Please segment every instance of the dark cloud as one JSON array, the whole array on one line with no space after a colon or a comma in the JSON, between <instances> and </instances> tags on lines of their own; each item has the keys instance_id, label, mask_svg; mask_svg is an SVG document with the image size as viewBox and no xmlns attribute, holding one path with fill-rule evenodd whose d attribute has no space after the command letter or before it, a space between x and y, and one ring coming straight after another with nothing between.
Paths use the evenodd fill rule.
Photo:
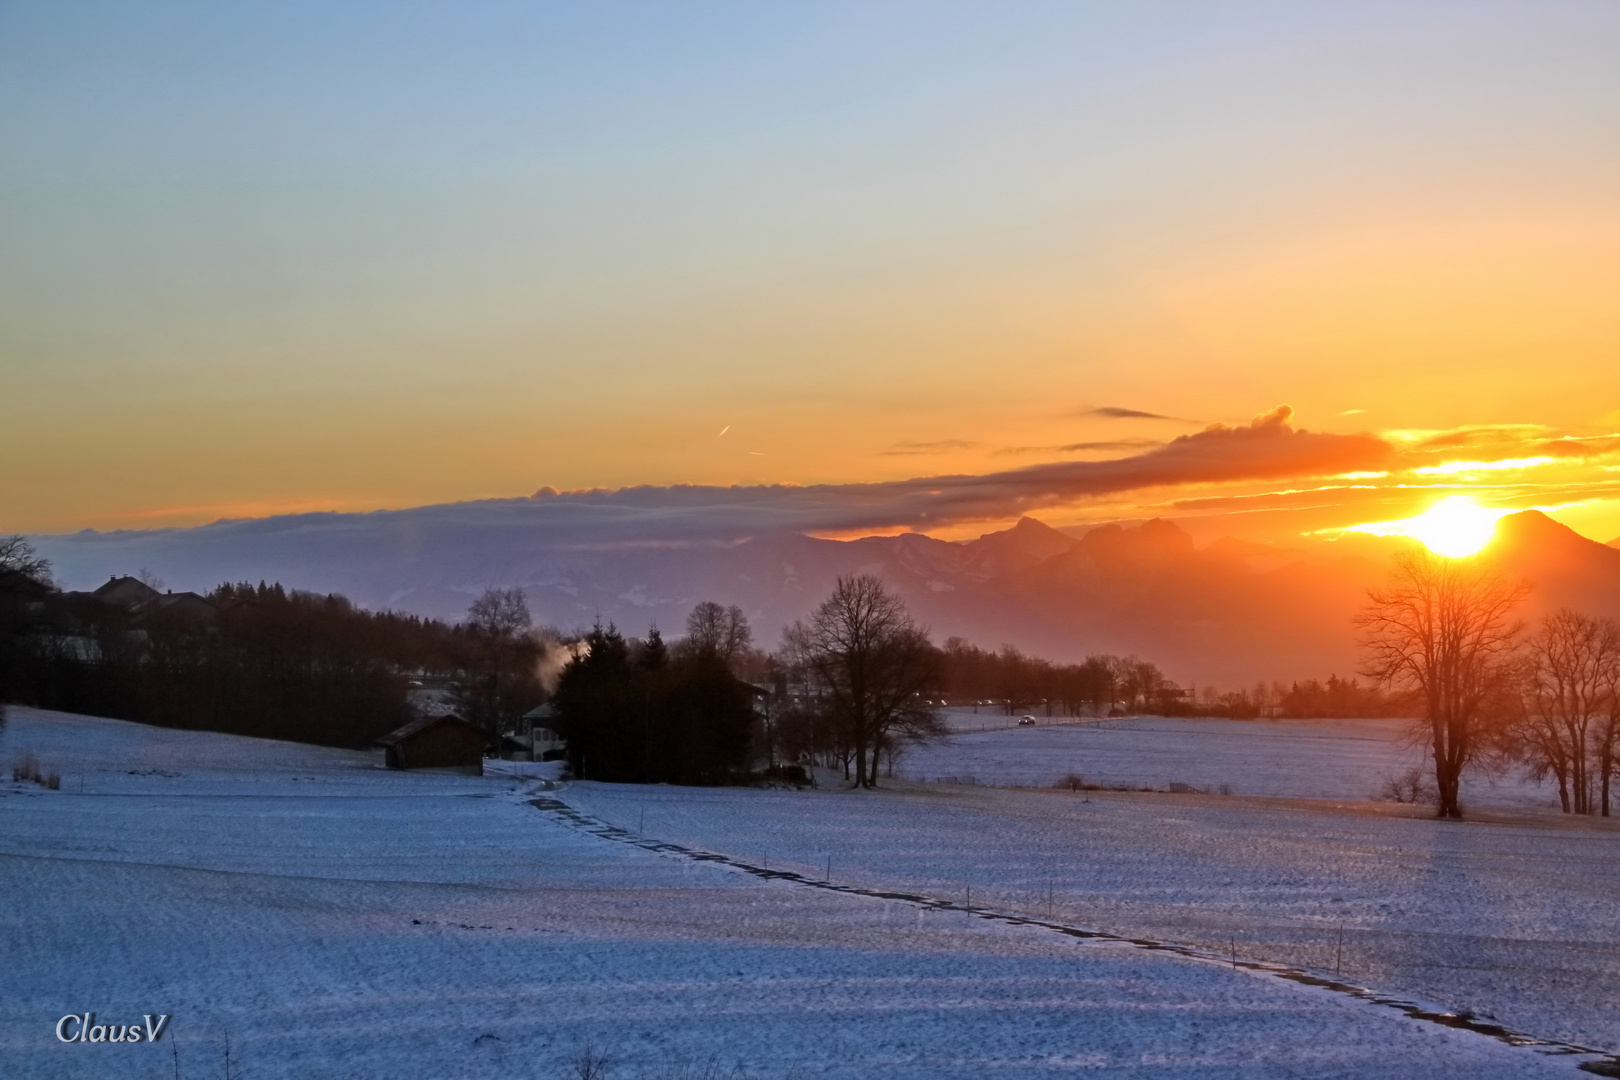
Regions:
<instances>
[{"instance_id":1,"label":"dark cloud","mask_svg":"<svg viewBox=\"0 0 1620 1080\"><path fill-rule=\"evenodd\" d=\"M902 527L925 529L955 522L1004 518L1091 498L1156 487L1323 476L1388 467L1395 453L1390 445L1375 436L1320 434L1292 428L1292 409L1284 404L1243 426L1214 425L1139 454L1109 460L1049 463L984 474L936 476L889 482L841 485L722 487L687 485L536 494L554 525L576 524L597 537L624 530L642 537L661 535L719 537L757 531L827 532Z\"/></svg>"},{"instance_id":2,"label":"dark cloud","mask_svg":"<svg viewBox=\"0 0 1620 1080\"><path fill-rule=\"evenodd\" d=\"M1077 415L1088 416L1096 416L1111 419L1140 419L1169 420L1184 423L1192 423L1184 419L1155 413L1123 407L1111 406L1103 406L1084 410Z\"/></svg>"},{"instance_id":3,"label":"dark cloud","mask_svg":"<svg viewBox=\"0 0 1620 1080\"><path fill-rule=\"evenodd\" d=\"M226 580L246 565L315 587L326 587L323 566L376 566L380 585L387 567L455 566L458 588L500 580L536 559L566 560L608 550L727 546L742 539L772 534L849 532L897 527L924 530L957 522L997 519L1136 490L1243 481L1296 481L1388 466L1394 453L1389 444L1371 435L1319 434L1292 428L1290 408L1282 406L1241 427L1215 425L1137 454L1113 459L1047 463L985 474L936 476L867 484L732 486L670 485L561 492L545 487L528 498L479 501L364 514L320 513L218 523L193 529L55 536L43 548L60 566L90 581L107 566L182 566L203 580Z\"/></svg>"}]
</instances>

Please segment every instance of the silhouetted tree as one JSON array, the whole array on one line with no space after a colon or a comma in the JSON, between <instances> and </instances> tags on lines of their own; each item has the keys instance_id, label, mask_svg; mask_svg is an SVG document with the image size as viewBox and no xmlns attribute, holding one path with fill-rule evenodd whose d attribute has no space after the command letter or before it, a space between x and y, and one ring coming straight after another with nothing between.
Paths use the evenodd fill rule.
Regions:
<instances>
[{"instance_id":1,"label":"silhouetted tree","mask_svg":"<svg viewBox=\"0 0 1620 1080\"><path fill-rule=\"evenodd\" d=\"M1277 715L1287 718L1351 718L1400 715L1402 703L1391 699L1373 687L1363 687L1355 679L1343 680L1331 674L1324 684L1313 679L1294 683L1281 696Z\"/></svg>"},{"instance_id":2,"label":"silhouetted tree","mask_svg":"<svg viewBox=\"0 0 1620 1080\"><path fill-rule=\"evenodd\" d=\"M49 562L40 556L23 536L0 537L0 702L20 698L24 684L24 671L29 666L31 653L45 646L39 638L47 623L45 603L55 590Z\"/></svg>"},{"instance_id":3,"label":"silhouetted tree","mask_svg":"<svg viewBox=\"0 0 1620 1080\"><path fill-rule=\"evenodd\" d=\"M807 619L787 628L784 649L791 662L810 677L819 691L820 717L841 729L854 760L856 786L875 787L878 750L891 738L927 738L942 733L941 720L921 697L937 679L937 655L924 632L911 619L899 597L887 591L876 577L864 575L838 578L832 594Z\"/></svg>"},{"instance_id":4,"label":"silhouetted tree","mask_svg":"<svg viewBox=\"0 0 1620 1080\"><path fill-rule=\"evenodd\" d=\"M568 743L569 768L578 778L618 782L716 784L738 781L748 774L754 718L749 688L734 677L717 649L684 650L672 658L654 627L644 642L627 642L612 625L596 625L562 673L551 703L558 713L557 726Z\"/></svg>"},{"instance_id":5,"label":"silhouetted tree","mask_svg":"<svg viewBox=\"0 0 1620 1080\"><path fill-rule=\"evenodd\" d=\"M505 725L542 698L536 668L539 655L538 643L529 636L532 622L523 589L489 587L470 605L465 625L469 648L459 701L466 718L499 736Z\"/></svg>"},{"instance_id":6,"label":"silhouetted tree","mask_svg":"<svg viewBox=\"0 0 1620 1080\"><path fill-rule=\"evenodd\" d=\"M1527 644L1522 672L1523 707L1510 733L1511 747L1537 778L1551 774L1556 780L1564 813L1610 815L1609 781L1614 761L1616 689L1620 681L1620 625L1612 620L1597 620L1563 608L1545 619Z\"/></svg>"},{"instance_id":7,"label":"silhouetted tree","mask_svg":"<svg viewBox=\"0 0 1620 1080\"><path fill-rule=\"evenodd\" d=\"M682 647L690 650L710 652L717 655L729 666L749 649L752 638L751 630L743 611L736 604L726 607L711 601L705 601L696 605L688 616L686 625L687 635Z\"/></svg>"},{"instance_id":8,"label":"silhouetted tree","mask_svg":"<svg viewBox=\"0 0 1620 1080\"><path fill-rule=\"evenodd\" d=\"M1118 682L1123 662L1117 657L1106 655L1089 656L1081 665L1081 692L1083 700L1089 701L1095 710L1105 715L1111 713L1118 698Z\"/></svg>"},{"instance_id":9,"label":"silhouetted tree","mask_svg":"<svg viewBox=\"0 0 1620 1080\"><path fill-rule=\"evenodd\" d=\"M1460 818L1459 784L1463 771L1488 745L1489 726L1502 718L1504 696L1513 678L1513 645L1521 627L1511 619L1514 610L1527 594L1528 585L1510 583L1478 560L1448 558L1420 550L1399 555L1388 587L1369 591L1369 603L1356 618L1367 662L1362 673L1384 685L1411 690L1420 696L1424 706L1423 731L1433 756L1440 818Z\"/></svg>"}]
</instances>

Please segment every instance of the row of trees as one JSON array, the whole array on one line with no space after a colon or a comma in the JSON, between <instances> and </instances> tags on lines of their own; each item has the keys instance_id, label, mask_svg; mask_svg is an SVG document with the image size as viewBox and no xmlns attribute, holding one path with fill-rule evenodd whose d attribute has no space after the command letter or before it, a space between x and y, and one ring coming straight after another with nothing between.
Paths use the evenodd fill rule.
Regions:
<instances>
[{"instance_id":1,"label":"row of trees","mask_svg":"<svg viewBox=\"0 0 1620 1080\"><path fill-rule=\"evenodd\" d=\"M789 628L775 663L782 681L795 680L809 689L800 699L779 703L766 728L767 753L805 761L841 761L860 787L875 784L882 755L942 731L931 701L938 696L994 697L1010 712L1038 701L1061 702L1066 709L1159 706L1161 711L1267 710L1294 716L1387 715L1416 706L1433 760L1440 816L1461 817L1460 780L1467 766L1487 758L1520 764L1537 777L1553 777L1566 812L1608 814L1620 740L1620 624L1561 610L1526 639L1512 615L1528 589L1505 581L1482 563L1415 552L1399 558L1389 588L1375 591L1358 621L1373 687L1340 678L1268 687L1189 704L1150 662L1095 655L1076 665L1054 665L1007 648L991 653L954 638L936 650L899 600L870 575L840 579L831 596L808 617ZM657 672L665 661L636 658L610 631L593 634L590 651L604 653L598 664L582 658L565 673L564 687L600 669L600 686L619 686L613 704L594 711L612 722L594 721L559 691L559 704L583 755L614 762L615 777L660 775L640 760L676 760L682 751L662 750L646 725L667 714L664 728L683 748L698 747L706 737L695 715L683 719L672 692L651 704L628 671ZM721 700L720 669L751 651L741 612L703 604L688 621L692 655L714 659L713 701ZM720 742L723 766L702 775L710 781L734 774L752 757L739 700L737 718ZM699 776L695 765L664 767L664 775ZM661 658L662 649L642 646L645 656ZM654 688L663 676L641 675Z\"/></svg>"},{"instance_id":2,"label":"row of trees","mask_svg":"<svg viewBox=\"0 0 1620 1080\"><path fill-rule=\"evenodd\" d=\"M957 637L947 639L937 659L939 681L936 689L952 700L995 700L1009 716L1037 705L1059 708L1069 715L1078 715L1085 709L1103 713L1117 707L1126 712L1146 710L1174 711L1182 698L1182 690L1166 678L1155 664L1132 656L1094 655L1077 664L1060 664L1027 655L1009 644L996 651L984 650Z\"/></svg>"},{"instance_id":3,"label":"row of trees","mask_svg":"<svg viewBox=\"0 0 1620 1080\"><path fill-rule=\"evenodd\" d=\"M1210 687L1203 690L1195 702L1181 704L1180 708L1185 714L1245 719L1261 717L1297 719L1390 717L1410 715L1412 703L1407 695L1385 692L1375 685L1364 685L1354 678L1343 679L1331 674L1325 682L1314 679L1287 684L1258 682L1253 688L1222 692Z\"/></svg>"},{"instance_id":4,"label":"row of trees","mask_svg":"<svg viewBox=\"0 0 1620 1080\"><path fill-rule=\"evenodd\" d=\"M1528 634L1513 614L1529 593L1527 584L1509 581L1480 560L1447 558L1420 551L1399 557L1388 588L1374 591L1358 621L1367 658L1364 672L1384 685L1409 694L1420 704L1422 735L1432 757L1440 817L1461 817L1460 785L1465 769L1479 762L1518 763L1538 778L1555 778L1564 812L1609 816L1611 785L1620 746L1620 623L1561 609Z\"/></svg>"},{"instance_id":5,"label":"row of trees","mask_svg":"<svg viewBox=\"0 0 1620 1080\"><path fill-rule=\"evenodd\" d=\"M494 731L501 719L543 700L534 662L544 642L532 635L520 592L491 591L474 604L467 621L456 626L407 614L365 611L341 596L289 590L278 584L227 583L216 587L200 603L123 605L56 589L48 565L20 537L0 538L0 700L169 726L345 746L362 746L410 719L412 682L426 673L454 681L462 688L457 708Z\"/></svg>"},{"instance_id":6,"label":"row of trees","mask_svg":"<svg viewBox=\"0 0 1620 1080\"><path fill-rule=\"evenodd\" d=\"M748 776L759 757L805 764L842 761L857 787L876 784L880 756L906 742L943 733L939 717L927 703L939 680L939 655L896 597L870 575L839 579L831 596L809 616L786 630L782 651L762 663L769 690L743 681L737 674L762 667L742 611L710 602L698 605L687 619L687 636L668 649L656 627L643 640L627 640L612 626L596 626L583 640L573 661L563 670L553 704L575 776L635 782L726 783ZM791 697L785 692L789 683L809 689Z\"/></svg>"},{"instance_id":7,"label":"row of trees","mask_svg":"<svg viewBox=\"0 0 1620 1080\"><path fill-rule=\"evenodd\" d=\"M1036 706L1068 715L1149 712L1169 716L1216 716L1243 719L1260 717L1295 718L1345 718L1406 715L1412 704L1404 695L1384 693L1378 687L1332 675L1325 681L1259 683L1252 688L1224 692L1208 686L1195 696L1164 676L1156 664L1133 656L1093 655L1078 663L1065 665L1026 655L1010 644L989 652L954 636L939 650L940 690L950 700L992 700L1010 716Z\"/></svg>"}]
</instances>

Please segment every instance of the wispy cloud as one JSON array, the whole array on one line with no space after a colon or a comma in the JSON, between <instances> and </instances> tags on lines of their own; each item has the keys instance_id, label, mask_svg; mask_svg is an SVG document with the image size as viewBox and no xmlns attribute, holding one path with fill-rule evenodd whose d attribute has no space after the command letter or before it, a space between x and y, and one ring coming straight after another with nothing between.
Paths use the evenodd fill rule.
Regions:
<instances>
[{"instance_id":1,"label":"wispy cloud","mask_svg":"<svg viewBox=\"0 0 1620 1080\"><path fill-rule=\"evenodd\" d=\"M1620 454L1620 434L1610 433L1587 436L1560 435L1553 428L1531 424L1505 424L1501 425L1471 426L1439 431L1385 431L1385 436L1401 448L1405 457L1424 459L1412 461L1412 466L1457 471L1526 467L1525 463L1544 464L1543 459L1565 461L1591 460ZM1434 459L1454 453L1467 453L1466 461L1434 463Z\"/></svg>"},{"instance_id":2,"label":"wispy cloud","mask_svg":"<svg viewBox=\"0 0 1620 1080\"><path fill-rule=\"evenodd\" d=\"M1003 447L992 452L998 456L1015 456L1039 453L1066 453L1138 450L1163 445L1162 440L1144 439L1123 439L1101 441L1083 442L1060 445L1022 446Z\"/></svg>"},{"instance_id":3,"label":"wispy cloud","mask_svg":"<svg viewBox=\"0 0 1620 1080\"><path fill-rule=\"evenodd\" d=\"M1424 475L1454 475L1490 471L1511 471L1528 469L1553 463L1556 459L1548 455L1529 458L1519 458L1489 461L1454 461L1432 466L1425 466L1414 469L1414 473Z\"/></svg>"},{"instance_id":4,"label":"wispy cloud","mask_svg":"<svg viewBox=\"0 0 1620 1080\"><path fill-rule=\"evenodd\" d=\"M941 454L955 451L979 449L984 445L980 442L958 439L945 439L933 441L903 441L892 444L889 448L879 452L879 456L908 456Z\"/></svg>"},{"instance_id":5,"label":"wispy cloud","mask_svg":"<svg viewBox=\"0 0 1620 1080\"><path fill-rule=\"evenodd\" d=\"M903 527L925 529L961 522L998 519L1131 491L1175 486L1325 477L1388 468L1395 451L1377 436L1314 433L1292 427L1292 409L1284 404L1239 427L1217 424L1137 454L1105 460L1047 463L985 474L935 476L867 484L720 487L687 485L537 494L535 502L562 529L606 530L643 535L656 528L668 535L726 535L770 531L823 532Z\"/></svg>"},{"instance_id":6,"label":"wispy cloud","mask_svg":"<svg viewBox=\"0 0 1620 1080\"><path fill-rule=\"evenodd\" d=\"M1093 416L1111 419L1139 419L1166 420L1184 423L1195 422L1180 418L1131 408L1115 406L1100 406L1083 410L1075 415L1084 416Z\"/></svg>"}]
</instances>

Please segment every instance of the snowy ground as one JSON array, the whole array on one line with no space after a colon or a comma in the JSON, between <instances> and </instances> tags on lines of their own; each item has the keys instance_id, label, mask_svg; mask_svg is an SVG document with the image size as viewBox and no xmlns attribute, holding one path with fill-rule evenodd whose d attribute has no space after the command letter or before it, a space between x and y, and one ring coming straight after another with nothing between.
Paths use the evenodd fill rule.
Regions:
<instances>
[{"instance_id":1,"label":"snowy ground","mask_svg":"<svg viewBox=\"0 0 1620 1080\"><path fill-rule=\"evenodd\" d=\"M1092 785L1165 788L1176 782L1214 793L1224 787L1237 794L1356 801L1375 798L1390 778L1426 764L1423 749L1411 743L1409 721L1389 719L1250 721L1140 717L1077 721L1039 716L1034 727L1016 727L1017 717L954 708L945 715L953 736L940 742L907 750L895 770L896 776L918 780L967 779L994 786L1049 787L1073 773ZM1484 808L1557 809L1556 788L1509 775L1474 774L1465 779L1464 803Z\"/></svg>"},{"instance_id":2,"label":"snowy ground","mask_svg":"<svg viewBox=\"0 0 1620 1080\"><path fill-rule=\"evenodd\" d=\"M1328 971L1336 968L1370 986L1445 1002L1544 1035L1620 1048L1620 827L1591 819L1499 814L1493 823L1454 823L1390 816L1374 805L1357 808L1205 796L1007 791L896 782L880 793L708 791L574 784L563 795L583 811L660 838L771 861L771 865L825 875L861 884L913 889L1043 915L1127 935L1144 935Z\"/></svg>"},{"instance_id":3,"label":"snowy ground","mask_svg":"<svg viewBox=\"0 0 1620 1080\"><path fill-rule=\"evenodd\" d=\"M1125 1077L1574 1077L1576 1061L1405 1018L1385 1008L1253 972L1110 944L1080 944L1044 928L990 923L966 913L811 888L603 839L531 804L535 779L388 773L375 756L15 709L0 734L0 764L29 751L63 776L62 791L0 782L0 966L0 1077L172 1077L171 1046L187 1079L220 1076L225 1033L245 1077L565 1077L587 1043L609 1052L616 1077L695 1077L712 1057L725 1075L869 1077L1048 1077L1103 1070ZM1455 989L1502 1005L1503 1019L1542 1035L1556 1018L1568 1034L1614 1046L1614 929L1615 832L1470 826L1214 808L1189 800L944 790L861 794L623 788L579 783L558 794L576 807L656 835L812 867L834 849L833 875L940 890L1000 878L976 903L1032 903L1049 877L1059 919L1174 924L1173 912L1203 908L1237 925L1273 909L1315 925L1425 922ZM174 1027L158 1046L60 1044L51 1031L62 1014L89 1010L113 1024L171 1012ZM1453 941L1471 934L1515 953L1543 981L1521 986ZM1353 938L1344 966L1366 981L1405 973ZM1584 887L1555 904L1530 902L1535 884ZM1572 965L1567 986L1544 971L1549 950Z\"/></svg>"}]
</instances>

